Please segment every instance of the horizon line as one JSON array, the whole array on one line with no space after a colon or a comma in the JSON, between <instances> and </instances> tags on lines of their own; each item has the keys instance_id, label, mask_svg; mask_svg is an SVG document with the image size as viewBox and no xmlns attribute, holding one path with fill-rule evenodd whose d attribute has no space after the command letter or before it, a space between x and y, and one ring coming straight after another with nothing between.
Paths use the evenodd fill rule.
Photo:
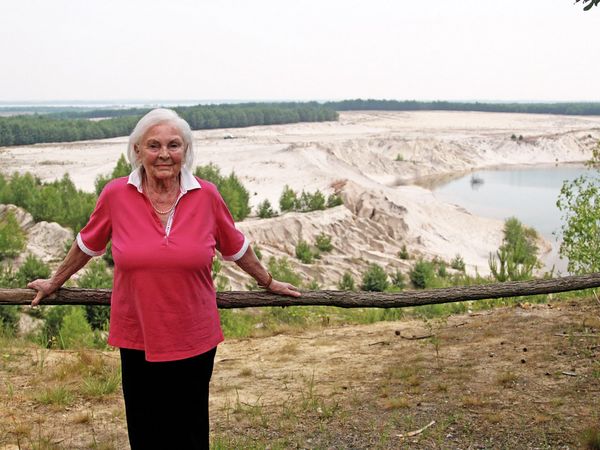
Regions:
<instances>
[{"instance_id":1,"label":"horizon line","mask_svg":"<svg viewBox=\"0 0 600 450\"><path fill-rule=\"evenodd\" d=\"M264 103L279 103L294 102L301 103L316 102L320 103L362 100L412 102L480 103L493 104L508 104L512 103L523 104L547 104L570 103L600 103L600 100L555 100L517 99L506 100L492 99L402 99L359 97L354 98L332 99L237 99L194 99L190 100L182 99L77 99L31 100L0 100L0 108L28 106L79 106L83 107L96 105L119 106L145 105L152 106L166 104L172 105L219 104Z\"/></svg>"}]
</instances>

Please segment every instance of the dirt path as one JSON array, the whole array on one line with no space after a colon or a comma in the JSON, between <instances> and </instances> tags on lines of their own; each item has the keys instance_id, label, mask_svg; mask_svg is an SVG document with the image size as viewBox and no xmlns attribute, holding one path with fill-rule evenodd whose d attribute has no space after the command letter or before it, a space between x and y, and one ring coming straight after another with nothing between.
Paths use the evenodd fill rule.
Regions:
<instances>
[{"instance_id":1,"label":"dirt path","mask_svg":"<svg viewBox=\"0 0 600 450\"><path fill-rule=\"evenodd\" d=\"M262 338L227 340L218 350L211 397L213 440L218 448L579 448L585 429L600 425L600 307L594 299L556 302L551 305L526 305L430 321L401 321L323 329ZM82 389L82 380L94 367L98 374L117 366L117 353L41 351L30 347L4 344L0 351L0 450L23 448L127 448L122 403L118 386L112 393L97 397ZM71 392L71 401L42 401L39 391L62 386ZM412 437L398 437L433 422L424 432Z\"/></svg>"}]
</instances>

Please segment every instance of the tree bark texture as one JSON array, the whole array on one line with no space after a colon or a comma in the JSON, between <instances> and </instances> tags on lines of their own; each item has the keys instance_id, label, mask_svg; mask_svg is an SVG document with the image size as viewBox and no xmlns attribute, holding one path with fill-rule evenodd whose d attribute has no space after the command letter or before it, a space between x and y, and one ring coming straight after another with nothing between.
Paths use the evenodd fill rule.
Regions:
<instances>
[{"instance_id":1,"label":"tree bark texture","mask_svg":"<svg viewBox=\"0 0 600 450\"><path fill-rule=\"evenodd\" d=\"M306 291L298 298L282 296L262 291L233 291L217 293L218 308L237 308L275 306L335 306L347 308L365 308L369 307L386 308L393 308L445 303L554 293L600 287L600 273L526 281L422 290L411 290L393 293L338 291ZM50 297L43 299L41 304L50 305L110 305L111 290L101 289L62 288ZM25 305L30 304L35 295L32 289L0 289L0 305Z\"/></svg>"}]
</instances>

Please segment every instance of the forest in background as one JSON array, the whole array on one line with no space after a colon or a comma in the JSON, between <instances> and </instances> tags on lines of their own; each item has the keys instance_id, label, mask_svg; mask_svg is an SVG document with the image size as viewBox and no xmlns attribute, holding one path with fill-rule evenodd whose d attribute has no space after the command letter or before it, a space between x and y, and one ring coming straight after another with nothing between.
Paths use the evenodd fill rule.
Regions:
<instances>
[{"instance_id":1,"label":"forest in background","mask_svg":"<svg viewBox=\"0 0 600 450\"><path fill-rule=\"evenodd\" d=\"M356 99L333 102L327 102L323 105L338 111L373 110L392 111L460 111L540 114L581 115L600 115L600 102L572 102L550 103L526 103L514 102L510 103L437 101L421 101L407 100L403 101L370 99Z\"/></svg>"},{"instance_id":2,"label":"forest in background","mask_svg":"<svg viewBox=\"0 0 600 450\"><path fill-rule=\"evenodd\" d=\"M95 110L90 111L71 110L54 113L21 115L0 117L0 146L27 145L38 143L69 142L81 140L100 139L129 135L137 122L151 108L143 109L129 109ZM329 107L312 102L307 103L251 103L231 105L202 105L172 108L189 123L192 130L242 127L258 125L267 125L304 122L313 122L337 120L337 112Z\"/></svg>"},{"instance_id":3,"label":"forest in background","mask_svg":"<svg viewBox=\"0 0 600 450\"><path fill-rule=\"evenodd\" d=\"M548 103L501 103L434 101L356 99L322 103L314 102L241 103L233 104L183 106L173 108L188 122L193 130L246 127L250 126L338 120L338 111L372 110L393 111L463 111L577 115L600 115L600 103L588 102ZM67 142L94 139L101 139L129 135L138 119L152 108L141 108L91 109L87 107L62 107L34 106L28 107L0 106L0 116L3 112L8 117L0 117L0 146L27 145L38 143Z\"/></svg>"}]
</instances>

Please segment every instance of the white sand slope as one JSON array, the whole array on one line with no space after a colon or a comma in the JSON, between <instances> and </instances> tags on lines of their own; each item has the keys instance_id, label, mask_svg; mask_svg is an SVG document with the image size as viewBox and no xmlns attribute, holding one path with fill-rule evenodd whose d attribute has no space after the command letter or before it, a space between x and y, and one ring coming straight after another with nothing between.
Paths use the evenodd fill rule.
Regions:
<instances>
[{"instance_id":1,"label":"white sand slope","mask_svg":"<svg viewBox=\"0 0 600 450\"><path fill-rule=\"evenodd\" d=\"M502 222L473 216L459 207L442 203L429 190L414 185L415 181L491 166L573 162L587 160L600 135L600 117L576 117L541 115L453 112L341 112L339 122L296 124L194 132L196 164L216 163L224 174L234 170L250 191L252 206L267 198L276 207L284 184L300 190L332 192L332 184L338 181L346 205L325 211L306 214L292 213L269 220L248 219L239 225L258 244L266 255L286 256L303 273L306 280L316 280L325 288L334 287L345 269L359 275L370 262L378 262L391 271L398 268L404 271L415 261L401 261L396 254L404 243L412 256L439 257L448 261L458 253L463 257L470 272L488 273L488 254L500 245ZM110 172L126 145L126 137L107 140L21 147L0 148L0 168L4 173L31 171L44 180L57 179L67 171L78 187L91 192L96 175ZM294 248L299 238L312 242L321 231L331 235L335 248L315 264L303 265L294 258ZM231 275L233 288L243 287L246 279L228 265L225 271ZM522 140L511 140L511 134L524 136ZM230 133L236 139L222 139Z\"/></svg>"}]
</instances>

